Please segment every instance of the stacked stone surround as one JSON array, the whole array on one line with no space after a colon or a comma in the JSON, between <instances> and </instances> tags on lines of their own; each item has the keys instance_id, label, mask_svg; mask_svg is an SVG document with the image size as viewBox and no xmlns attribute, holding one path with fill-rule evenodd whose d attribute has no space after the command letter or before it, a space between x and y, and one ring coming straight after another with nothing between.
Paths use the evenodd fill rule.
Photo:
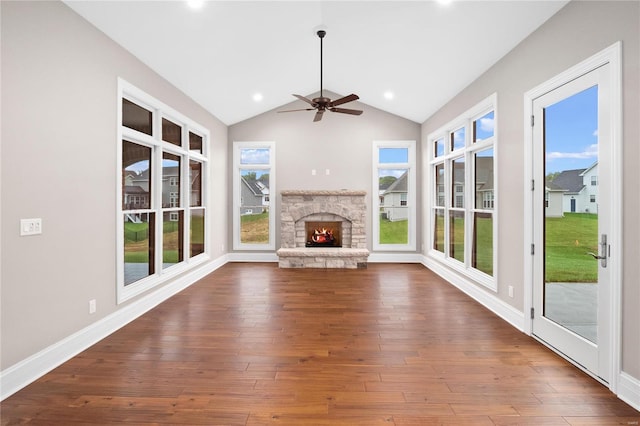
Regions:
<instances>
[{"instance_id":1,"label":"stacked stone surround","mask_svg":"<svg viewBox=\"0 0 640 426\"><path fill-rule=\"evenodd\" d=\"M277 252L279 259L279 266L283 268L362 268L366 267L369 254L366 244L366 191L336 190L287 190L281 192L281 247ZM328 247L324 248L312 247L305 247L306 240L305 221L337 221L342 222L342 248Z\"/></svg>"}]
</instances>

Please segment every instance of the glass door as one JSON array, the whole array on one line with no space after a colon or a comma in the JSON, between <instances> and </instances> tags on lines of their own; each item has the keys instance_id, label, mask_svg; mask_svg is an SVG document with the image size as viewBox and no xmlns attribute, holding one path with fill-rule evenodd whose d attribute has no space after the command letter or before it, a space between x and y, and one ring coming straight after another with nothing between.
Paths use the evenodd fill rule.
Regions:
<instances>
[{"instance_id":1,"label":"glass door","mask_svg":"<svg viewBox=\"0 0 640 426\"><path fill-rule=\"evenodd\" d=\"M607 64L558 87L533 101L534 171L536 183L541 182L534 191L534 290L533 333L538 337L595 375L607 381L608 327L608 302L609 270L606 265L609 253L608 230L610 211L607 193L610 189L607 130L610 125L609 121L606 80L604 76L608 69Z\"/></svg>"}]
</instances>

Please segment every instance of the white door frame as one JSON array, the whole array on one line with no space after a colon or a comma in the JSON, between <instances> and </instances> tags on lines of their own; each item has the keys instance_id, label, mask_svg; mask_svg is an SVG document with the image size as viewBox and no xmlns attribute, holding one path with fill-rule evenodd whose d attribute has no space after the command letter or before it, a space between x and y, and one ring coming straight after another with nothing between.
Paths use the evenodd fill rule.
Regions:
<instances>
[{"instance_id":1,"label":"white door frame","mask_svg":"<svg viewBox=\"0 0 640 426\"><path fill-rule=\"evenodd\" d=\"M533 233L533 185L544 185L544 182L534 182L533 157L534 142L531 121L533 113L533 100L553 90L574 79L609 63L610 67L611 113L612 120L610 133L611 147L610 155L612 168L611 179L613 188L622 188L622 73L621 64L622 46L620 41L525 93L524 98L524 196L524 304L524 332L532 336L533 323L530 313L533 306L533 259L532 255ZM621 338L621 299L622 255L622 194L618 191L613 191L611 198L612 226L610 233L611 256L609 263L611 278L609 298L610 330L610 344L609 389L617 393L618 379L620 374Z\"/></svg>"}]
</instances>

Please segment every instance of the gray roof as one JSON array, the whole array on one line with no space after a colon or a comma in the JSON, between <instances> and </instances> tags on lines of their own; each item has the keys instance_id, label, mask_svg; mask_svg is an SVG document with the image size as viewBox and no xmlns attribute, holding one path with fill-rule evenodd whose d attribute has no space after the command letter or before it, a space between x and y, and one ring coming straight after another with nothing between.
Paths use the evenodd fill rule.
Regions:
<instances>
[{"instance_id":1,"label":"gray roof","mask_svg":"<svg viewBox=\"0 0 640 426\"><path fill-rule=\"evenodd\" d=\"M390 185L389 186L384 193L401 192L405 192L405 194L408 190L407 181L407 177L408 171L406 171Z\"/></svg>"},{"instance_id":2,"label":"gray roof","mask_svg":"<svg viewBox=\"0 0 640 426\"><path fill-rule=\"evenodd\" d=\"M476 189L478 191L490 191L494 190L494 180L493 157L476 157L475 172L476 173L475 182L477 186Z\"/></svg>"},{"instance_id":3,"label":"gray roof","mask_svg":"<svg viewBox=\"0 0 640 426\"><path fill-rule=\"evenodd\" d=\"M244 177L241 177L242 181L244 181L247 186L255 196L260 196L264 195L262 190L258 184L257 180L252 179L248 179Z\"/></svg>"},{"instance_id":4,"label":"gray roof","mask_svg":"<svg viewBox=\"0 0 640 426\"><path fill-rule=\"evenodd\" d=\"M579 193L584 187L582 173L587 169L575 169L573 170L567 170L563 171L553 179L552 183L556 187L553 189L562 189L570 193ZM549 182L547 182L547 186L549 186Z\"/></svg>"}]
</instances>

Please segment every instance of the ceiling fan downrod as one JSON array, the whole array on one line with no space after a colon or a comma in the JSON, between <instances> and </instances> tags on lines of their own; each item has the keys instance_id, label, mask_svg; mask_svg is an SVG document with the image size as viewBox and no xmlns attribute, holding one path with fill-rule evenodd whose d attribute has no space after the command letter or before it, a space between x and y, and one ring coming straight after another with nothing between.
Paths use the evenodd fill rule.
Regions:
<instances>
[{"instance_id":1,"label":"ceiling fan downrod","mask_svg":"<svg viewBox=\"0 0 640 426\"><path fill-rule=\"evenodd\" d=\"M322 30L318 30L317 34L320 39L320 97L323 97L323 39L326 35L326 31Z\"/></svg>"}]
</instances>

